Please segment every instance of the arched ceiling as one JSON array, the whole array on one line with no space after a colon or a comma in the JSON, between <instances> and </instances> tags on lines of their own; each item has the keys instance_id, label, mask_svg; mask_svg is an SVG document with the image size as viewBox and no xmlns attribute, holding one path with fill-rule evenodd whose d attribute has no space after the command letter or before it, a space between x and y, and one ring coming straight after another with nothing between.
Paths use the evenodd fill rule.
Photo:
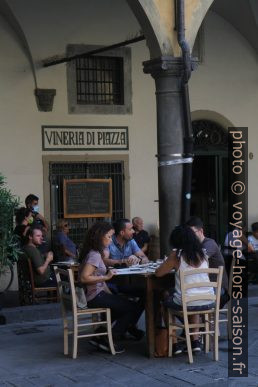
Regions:
<instances>
[{"instance_id":1,"label":"arched ceiling","mask_svg":"<svg viewBox=\"0 0 258 387\"><path fill-rule=\"evenodd\" d=\"M17 36L17 40L25 52L33 70L33 62L55 55L64 55L66 44L71 43L68 39L74 38L73 43L84 41L88 35L82 35L83 25L90 23L97 24L97 20L90 19L85 9L90 10L89 15L98 15L97 10L102 13L101 4L107 4L103 12L107 12L108 1L94 0L77 0L75 8L73 0L56 1L27 0L23 2L19 0L0 0L0 14L10 26ZM246 38L254 49L258 52L258 0L214 0L211 9L227 20ZM110 36L110 45L127 38L129 33L133 34L143 27L138 24L125 0L117 0L117 9L110 10L117 21L116 25L112 27L114 32ZM153 51L155 55L163 55L162 48L168 53L176 47L172 39L168 37L162 42L162 38L167 36L164 31L167 27L158 26L155 32L150 22L144 32L146 37L152 36ZM148 15L144 14L144 9L151 3L149 14L161 16L161 21L165 11L161 7L164 2L171 7L172 0L127 0L133 10L132 4L139 4L142 8L142 19L148 20ZM192 47L194 41L189 41L197 32L196 25L201 23L200 16L192 14L189 25L193 32L191 36L186 36ZM51 42L44 40L44 28L53 31ZM211 0L194 0L192 4L200 4L204 1L210 4ZM98 35L97 39L101 44L101 29L96 27ZM108 27L109 20L107 16L105 24L101 26L102 30ZM122 27L126 36L122 36L117 33ZM186 17L189 12L189 4L186 0ZM78 14L86 12L85 16L80 18L79 25ZM118 12L123 12L127 23L123 20ZM164 20L168 25L170 16L166 15ZM141 16L137 20L141 23ZM55 15L60 16L57 20ZM28 12L27 5L30 11Z\"/></svg>"},{"instance_id":2,"label":"arched ceiling","mask_svg":"<svg viewBox=\"0 0 258 387\"><path fill-rule=\"evenodd\" d=\"M258 0L215 0L211 8L211 9L225 19L237 29L245 38L256 51L258 54Z\"/></svg>"}]
</instances>

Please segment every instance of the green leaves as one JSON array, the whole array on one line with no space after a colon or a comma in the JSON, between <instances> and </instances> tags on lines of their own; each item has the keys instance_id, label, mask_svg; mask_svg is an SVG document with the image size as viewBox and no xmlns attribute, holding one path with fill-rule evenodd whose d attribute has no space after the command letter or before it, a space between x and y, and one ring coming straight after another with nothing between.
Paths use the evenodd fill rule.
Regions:
<instances>
[{"instance_id":1,"label":"green leaves","mask_svg":"<svg viewBox=\"0 0 258 387\"><path fill-rule=\"evenodd\" d=\"M11 263L12 264L17 261L19 256L20 250L18 242L18 237L13 234L14 218L14 213L15 209L19 206L20 201L16 196L12 194L10 190L7 186L4 176L0 172L0 273L5 266Z\"/></svg>"}]
</instances>

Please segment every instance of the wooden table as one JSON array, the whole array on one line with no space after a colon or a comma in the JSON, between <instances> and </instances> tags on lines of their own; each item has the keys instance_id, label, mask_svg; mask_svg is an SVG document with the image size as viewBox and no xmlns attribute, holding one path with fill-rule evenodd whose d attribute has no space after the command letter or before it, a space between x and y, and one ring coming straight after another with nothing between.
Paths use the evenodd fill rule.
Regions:
<instances>
[{"instance_id":1,"label":"wooden table","mask_svg":"<svg viewBox=\"0 0 258 387\"><path fill-rule=\"evenodd\" d=\"M156 268L149 269L145 266L146 270L139 270L131 268L121 269L116 270L117 273L116 276L138 276L144 280L145 287L146 291L145 314L146 333L147 345L147 356L154 357L155 349L155 313L156 311L154 299L154 295L155 291L164 289L168 289L174 286L174 271L161 278L156 277L154 273ZM77 274L79 265L77 264L62 263L62 265L58 262L54 264L59 266L65 266L71 268L74 274Z\"/></svg>"}]
</instances>

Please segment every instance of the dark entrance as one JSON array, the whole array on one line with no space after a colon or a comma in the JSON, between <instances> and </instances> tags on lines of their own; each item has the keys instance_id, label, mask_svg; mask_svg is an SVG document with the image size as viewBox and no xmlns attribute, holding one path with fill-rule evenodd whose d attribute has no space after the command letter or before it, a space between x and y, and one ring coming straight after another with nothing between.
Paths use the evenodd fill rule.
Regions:
<instances>
[{"instance_id":1,"label":"dark entrance","mask_svg":"<svg viewBox=\"0 0 258 387\"><path fill-rule=\"evenodd\" d=\"M202 120L198 120L192 122L194 137L194 150L195 156L193 165L191 215L196 215L203 219L206 235L216 240L218 243L223 244L227 226L228 204L228 199L227 195L228 189L228 163L227 140L227 133L222 127L212 121Z\"/></svg>"},{"instance_id":2,"label":"dark entrance","mask_svg":"<svg viewBox=\"0 0 258 387\"><path fill-rule=\"evenodd\" d=\"M124 165L122 161L115 162L50 162L49 167L50 193L51 212L51 231L53 232L56 228L57 220L63 218L63 179L69 179L92 178L112 178L112 220L124 217ZM95 222L102 219L100 218L75 218L73 219L69 219L70 235L71 239L78 245L82 243L86 230Z\"/></svg>"}]
</instances>

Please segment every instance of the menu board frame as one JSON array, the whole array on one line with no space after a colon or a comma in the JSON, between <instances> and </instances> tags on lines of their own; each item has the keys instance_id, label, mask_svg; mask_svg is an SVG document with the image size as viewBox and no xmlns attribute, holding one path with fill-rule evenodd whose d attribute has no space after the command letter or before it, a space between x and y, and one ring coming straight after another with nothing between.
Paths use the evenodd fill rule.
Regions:
<instances>
[{"instance_id":1,"label":"menu board frame","mask_svg":"<svg viewBox=\"0 0 258 387\"><path fill-rule=\"evenodd\" d=\"M112 218L112 180L111 178L109 179L64 179L63 182L63 200L64 214L64 218L96 218L100 217L107 218ZM69 213L68 210L68 199L69 199L67 195L68 192L67 187L69 184L75 184L77 183L93 184L100 183L104 184L103 183L108 185L108 194L109 192L108 205L109 211L104 213Z\"/></svg>"}]
</instances>

